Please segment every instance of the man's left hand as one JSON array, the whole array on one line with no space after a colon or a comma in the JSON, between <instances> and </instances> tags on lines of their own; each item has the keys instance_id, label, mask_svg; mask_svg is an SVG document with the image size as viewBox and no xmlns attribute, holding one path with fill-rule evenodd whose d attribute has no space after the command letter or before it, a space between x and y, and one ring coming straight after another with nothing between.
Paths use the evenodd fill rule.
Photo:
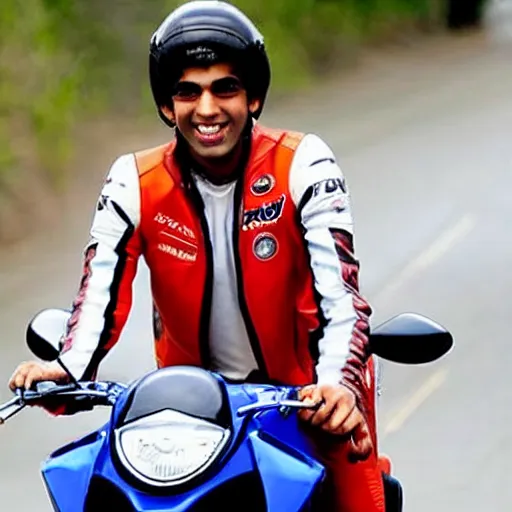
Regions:
<instances>
[{"instance_id":1,"label":"man's left hand","mask_svg":"<svg viewBox=\"0 0 512 512\"><path fill-rule=\"evenodd\" d=\"M366 460L372 452L372 442L370 432L365 419L356 404L356 397L350 389L342 385L312 385L300 389L299 396L300 400L321 404L317 410L304 409L299 412L300 419L330 434L351 438L351 445L349 453L352 460Z\"/></svg>"}]
</instances>

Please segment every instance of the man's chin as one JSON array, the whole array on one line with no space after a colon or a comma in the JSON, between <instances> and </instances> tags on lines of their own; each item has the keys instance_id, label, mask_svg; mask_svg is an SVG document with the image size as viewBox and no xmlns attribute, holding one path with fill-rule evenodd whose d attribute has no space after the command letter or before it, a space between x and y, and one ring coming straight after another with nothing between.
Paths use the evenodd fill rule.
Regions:
<instances>
[{"instance_id":1,"label":"man's chin","mask_svg":"<svg viewBox=\"0 0 512 512\"><path fill-rule=\"evenodd\" d=\"M210 146L208 147L202 146L199 148L194 148L194 152L200 159L207 160L221 161L225 159L229 159L232 155L234 148L229 145L225 144L221 144L217 146Z\"/></svg>"}]
</instances>

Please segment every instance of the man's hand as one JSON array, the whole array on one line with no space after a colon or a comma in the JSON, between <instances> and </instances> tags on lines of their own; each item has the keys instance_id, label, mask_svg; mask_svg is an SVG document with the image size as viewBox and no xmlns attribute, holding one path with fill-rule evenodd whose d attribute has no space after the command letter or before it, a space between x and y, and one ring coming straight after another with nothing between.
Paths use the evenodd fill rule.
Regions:
<instances>
[{"instance_id":1,"label":"man's hand","mask_svg":"<svg viewBox=\"0 0 512 512\"><path fill-rule=\"evenodd\" d=\"M48 381L61 382L65 382L69 380L67 373L56 363L50 363L48 364L36 361L28 361L20 364L16 369L11 377L9 384L10 389L13 391L18 388L30 389L34 382Z\"/></svg>"},{"instance_id":2,"label":"man's hand","mask_svg":"<svg viewBox=\"0 0 512 512\"><path fill-rule=\"evenodd\" d=\"M370 432L364 417L357 407L354 393L348 388L342 385L333 386L329 385L311 385L301 389L299 393L299 399L313 403L322 403L317 410L304 409L299 412L300 419L320 429L327 433L351 439L350 458L355 461L367 459L371 453L373 448Z\"/></svg>"}]
</instances>

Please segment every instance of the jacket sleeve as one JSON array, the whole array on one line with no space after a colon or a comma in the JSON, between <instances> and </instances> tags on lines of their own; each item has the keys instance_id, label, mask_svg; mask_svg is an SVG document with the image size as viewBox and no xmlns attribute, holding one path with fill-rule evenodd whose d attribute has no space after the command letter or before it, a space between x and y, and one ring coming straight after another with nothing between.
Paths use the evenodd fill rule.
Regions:
<instances>
[{"instance_id":1,"label":"jacket sleeve","mask_svg":"<svg viewBox=\"0 0 512 512\"><path fill-rule=\"evenodd\" d=\"M103 185L92 224L90 240L85 250L82 276L78 292L72 307L72 315L68 323L61 353L62 360L77 379L88 380L95 378L98 366L109 350L118 340L131 308L132 298L132 285L141 251L141 244L139 231L140 215L140 190L139 179L134 154L122 156L114 162Z\"/></svg>"},{"instance_id":2,"label":"jacket sleeve","mask_svg":"<svg viewBox=\"0 0 512 512\"><path fill-rule=\"evenodd\" d=\"M305 136L295 153L290 172L290 191L299 214L314 280L322 328L318 338L317 383L322 384L342 383L352 390L358 399L358 405L364 409L366 392L365 366L369 356L369 318L372 312L368 303L359 292L359 263L354 254L353 225L349 194L343 174L332 151L319 137L310 134Z\"/></svg>"}]
</instances>

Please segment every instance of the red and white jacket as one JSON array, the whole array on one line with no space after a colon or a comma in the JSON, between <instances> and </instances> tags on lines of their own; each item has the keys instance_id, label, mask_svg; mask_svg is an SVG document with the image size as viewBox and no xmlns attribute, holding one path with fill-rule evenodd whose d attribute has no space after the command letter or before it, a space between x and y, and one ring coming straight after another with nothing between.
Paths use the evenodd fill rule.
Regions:
<instances>
[{"instance_id":1,"label":"red and white jacket","mask_svg":"<svg viewBox=\"0 0 512 512\"><path fill-rule=\"evenodd\" d=\"M84 270L63 350L63 360L78 379L93 378L101 360L118 340L131 308L133 283L140 255L149 266L155 311L155 341L158 366L195 365L211 369L232 378L243 378L254 368L267 378L294 386L314 382L347 384L365 406L368 385L366 373L370 307L359 293L358 276L359 266L354 254L352 216L348 191L343 174L330 148L317 136L265 129L257 124L253 127L250 153L243 177L231 184L215 188L181 165L174 142L142 152L122 156L114 163L102 189L85 254Z\"/></svg>"}]
</instances>

